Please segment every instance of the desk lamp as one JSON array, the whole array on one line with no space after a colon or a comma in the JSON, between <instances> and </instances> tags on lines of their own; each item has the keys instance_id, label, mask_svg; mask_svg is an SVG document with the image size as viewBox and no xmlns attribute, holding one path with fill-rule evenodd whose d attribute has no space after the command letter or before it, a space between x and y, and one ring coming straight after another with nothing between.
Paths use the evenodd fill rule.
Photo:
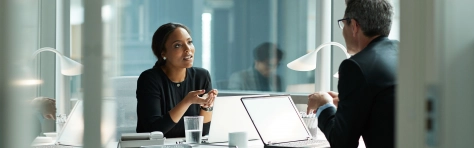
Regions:
<instances>
[{"instance_id":1,"label":"desk lamp","mask_svg":"<svg viewBox=\"0 0 474 148\"><path fill-rule=\"evenodd\" d=\"M325 43L319 46L313 51L305 55L300 57L297 59L287 64L287 67L293 70L298 71L308 71L316 69L317 55L317 54L320 50L326 46L334 45L335 46L339 47L345 54L347 59L348 58L351 56L347 53L347 49L344 46L339 43L335 42L327 42L329 43ZM330 61L322 61L323 64L330 64ZM334 77L338 78L338 73L337 73L333 75ZM321 77L318 79L331 79L329 78L321 78ZM324 85L326 84L322 84L320 85ZM322 80L318 81L321 82L321 81ZM324 87L319 87L322 88Z\"/></svg>"},{"instance_id":2,"label":"desk lamp","mask_svg":"<svg viewBox=\"0 0 474 148\"><path fill-rule=\"evenodd\" d=\"M59 57L60 61L61 69L61 73L64 75L69 76L73 76L77 75L82 74L82 69L83 65L65 56L61 53L55 49L53 48L48 47L44 47L37 50L33 53L33 57L35 57L41 52L46 51L50 51L56 53L57 57Z\"/></svg>"},{"instance_id":3,"label":"desk lamp","mask_svg":"<svg viewBox=\"0 0 474 148\"><path fill-rule=\"evenodd\" d=\"M40 52L47 51L54 52L56 55L60 60L60 66L61 74L64 75L69 76L73 76L82 74L82 71L83 65L65 56L54 48L46 47L37 50L33 53L33 57L31 58L35 58ZM57 125L61 125L65 123L67 118L67 114L62 114L60 113L64 113L63 107L57 107L56 122ZM64 101L65 98L61 99L62 98L56 98L56 104L63 105L60 101ZM59 131L61 131L61 129L56 129L59 136ZM64 91L61 89L59 89L59 91ZM60 86L55 86L58 87Z\"/></svg>"}]
</instances>

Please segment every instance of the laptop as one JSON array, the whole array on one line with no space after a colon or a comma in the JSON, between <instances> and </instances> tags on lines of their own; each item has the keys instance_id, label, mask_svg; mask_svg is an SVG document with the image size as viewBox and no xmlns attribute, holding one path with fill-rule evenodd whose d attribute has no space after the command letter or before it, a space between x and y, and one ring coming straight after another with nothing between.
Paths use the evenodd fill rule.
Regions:
<instances>
[{"instance_id":1,"label":"laptop","mask_svg":"<svg viewBox=\"0 0 474 148\"><path fill-rule=\"evenodd\" d=\"M244 131L247 132L247 136L248 140L256 140L261 139L254 127L247 113L240 100L243 96L223 96L225 97L216 97L214 101L212 120L208 137L208 142L212 143L219 142L228 142L228 136L229 132L240 132ZM244 96L245 97L251 97L249 96ZM257 96L256 94L252 96ZM259 96L264 96L263 94Z\"/></svg>"},{"instance_id":2,"label":"laptop","mask_svg":"<svg viewBox=\"0 0 474 148\"><path fill-rule=\"evenodd\" d=\"M63 127L57 139L55 148L78 147L83 146L84 122L83 110L84 106L83 104L83 100L78 100L68 117L66 122ZM103 147L113 140L114 136L115 122L114 114L116 110L115 100L109 99L103 99L102 102L102 110L101 133L101 143Z\"/></svg>"},{"instance_id":3,"label":"laptop","mask_svg":"<svg viewBox=\"0 0 474 148\"><path fill-rule=\"evenodd\" d=\"M329 143L325 140L319 140L313 139L311 134L300 116L298 111L291 97L287 95L282 96L269 96L247 97L241 98L241 101L247 112L265 147L266 148L299 147L330 147Z\"/></svg>"}]
</instances>

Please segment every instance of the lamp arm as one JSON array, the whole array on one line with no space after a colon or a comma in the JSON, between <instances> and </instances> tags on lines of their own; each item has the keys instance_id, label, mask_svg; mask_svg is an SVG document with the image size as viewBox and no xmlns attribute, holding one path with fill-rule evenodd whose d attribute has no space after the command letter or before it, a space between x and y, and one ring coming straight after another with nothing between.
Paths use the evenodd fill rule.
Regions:
<instances>
[{"instance_id":1,"label":"lamp arm","mask_svg":"<svg viewBox=\"0 0 474 148\"><path fill-rule=\"evenodd\" d=\"M338 47L343 51L346 56L346 58L350 58L350 56L347 52L347 50L342 44L335 42L329 42L320 45L314 50L294 60L287 64L287 67L293 70L300 71L308 71L313 70L316 68L316 64L317 54L322 48L326 46L333 45Z\"/></svg>"},{"instance_id":2,"label":"lamp arm","mask_svg":"<svg viewBox=\"0 0 474 148\"><path fill-rule=\"evenodd\" d=\"M326 46L333 45L339 47L342 51L343 49L343 51L346 56L346 58L350 58L350 56L347 52L347 50L342 44L335 42L329 42L327 43L321 44L321 45L317 47L315 51L316 53L320 51L318 50L320 50Z\"/></svg>"},{"instance_id":3,"label":"lamp arm","mask_svg":"<svg viewBox=\"0 0 474 148\"><path fill-rule=\"evenodd\" d=\"M64 55L55 49L50 47L44 47L42 48L41 48L37 50L33 53L33 57L31 58L35 58L37 54L39 54L41 52L45 51L49 51L53 52L57 54L61 57L65 56Z\"/></svg>"}]
</instances>

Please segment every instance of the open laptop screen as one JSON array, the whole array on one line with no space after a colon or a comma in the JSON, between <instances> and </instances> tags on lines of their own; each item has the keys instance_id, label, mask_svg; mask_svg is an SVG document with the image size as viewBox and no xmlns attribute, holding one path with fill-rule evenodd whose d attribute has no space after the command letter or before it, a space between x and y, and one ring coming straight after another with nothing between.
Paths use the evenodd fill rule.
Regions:
<instances>
[{"instance_id":1,"label":"open laptop screen","mask_svg":"<svg viewBox=\"0 0 474 148\"><path fill-rule=\"evenodd\" d=\"M309 137L311 137L309 132L306 128L303 122L300 117L298 112L290 96L265 96L263 97L258 97L242 98L241 100L264 143L268 144L268 142L275 143L287 142L290 141L305 140Z\"/></svg>"},{"instance_id":2,"label":"open laptop screen","mask_svg":"<svg viewBox=\"0 0 474 148\"><path fill-rule=\"evenodd\" d=\"M247 136L248 140L255 139L260 139L260 138L247 113L240 100L243 97L254 97L258 95L251 96L232 96L216 97L214 101L214 107L212 115L212 119L209 133L209 137L208 142L228 142L228 136L230 132L240 132L244 131L247 132ZM264 96L263 94L258 96Z\"/></svg>"},{"instance_id":3,"label":"open laptop screen","mask_svg":"<svg viewBox=\"0 0 474 148\"><path fill-rule=\"evenodd\" d=\"M79 146L77 147L83 146L84 124L83 107L84 109L83 100L78 100L71 112L58 137L57 144L61 145L74 146ZM113 140L114 136L113 137L115 126L115 110L116 112L115 100L109 99L102 99L102 109L101 132L101 140L102 146L104 146Z\"/></svg>"}]
</instances>

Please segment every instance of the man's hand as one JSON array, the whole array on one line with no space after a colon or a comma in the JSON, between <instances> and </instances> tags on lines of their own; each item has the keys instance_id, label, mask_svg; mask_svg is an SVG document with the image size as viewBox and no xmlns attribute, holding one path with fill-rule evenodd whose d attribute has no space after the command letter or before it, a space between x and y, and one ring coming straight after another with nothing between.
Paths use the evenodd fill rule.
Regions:
<instances>
[{"instance_id":1,"label":"man's hand","mask_svg":"<svg viewBox=\"0 0 474 148\"><path fill-rule=\"evenodd\" d=\"M337 92L329 91L328 93L333 99L333 103L337 108L338 106L339 98L338 97L338 93Z\"/></svg>"},{"instance_id":2,"label":"man's hand","mask_svg":"<svg viewBox=\"0 0 474 148\"><path fill-rule=\"evenodd\" d=\"M315 113L318 108L323 105L330 102L333 102L333 98L326 92L317 92L308 96L308 101L307 114L314 113Z\"/></svg>"}]
</instances>

